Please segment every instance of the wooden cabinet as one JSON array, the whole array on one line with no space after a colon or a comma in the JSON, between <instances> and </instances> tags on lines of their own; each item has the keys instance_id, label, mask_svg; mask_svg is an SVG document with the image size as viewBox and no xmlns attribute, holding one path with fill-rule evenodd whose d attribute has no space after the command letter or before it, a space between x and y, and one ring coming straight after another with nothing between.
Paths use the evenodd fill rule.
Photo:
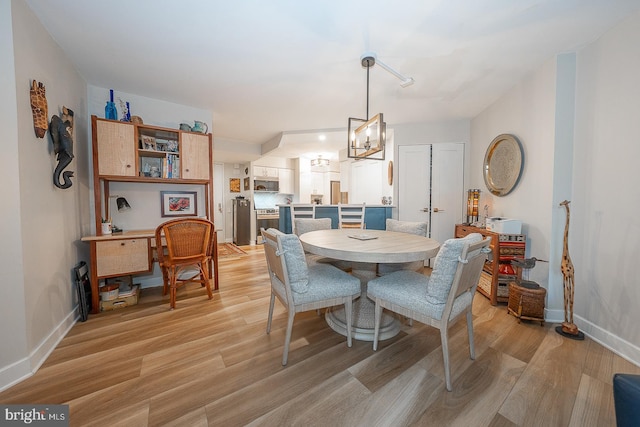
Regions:
<instances>
[{"instance_id":1,"label":"wooden cabinet","mask_svg":"<svg viewBox=\"0 0 640 427\"><path fill-rule=\"evenodd\" d=\"M103 241L96 242L95 246L96 254L96 268L98 277L118 276L151 271L151 252L149 239L143 238L137 239L123 239Z\"/></svg>"},{"instance_id":2,"label":"wooden cabinet","mask_svg":"<svg viewBox=\"0 0 640 427\"><path fill-rule=\"evenodd\" d=\"M211 158L209 138L207 135L203 135L190 133L181 133L181 137L180 150L182 162L182 179L203 179L208 180L211 175Z\"/></svg>"},{"instance_id":3,"label":"wooden cabinet","mask_svg":"<svg viewBox=\"0 0 640 427\"><path fill-rule=\"evenodd\" d=\"M495 305L499 302L508 302L509 298L509 283L515 280L521 278L521 271L511 266L510 261L515 258L524 258L526 250L526 236L521 234L504 234L496 233L486 229L458 223L455 227L455 232L454 236L457 238L465 236L472 233L479 233L484 236L492 238L490 246L491 252L485 265L477 288L478 292L489 298L492 305Z\"/></svg>"},{"instance_id":4,"label":"wooden cabinet","mask_svg":"<svg viewBox=\"0 0 640 427\"><path fill-rule=\"evenodd\" d=\"M136 164L135 128L132 124L103 120L95 122L95 136L94 153L98 153L94 157L94 169L97 165L98 174L101 176L112 176L133 177L137 175ZM99 163L95 162L99 158Z\"/></svg>"},{"instance_id":5,"label":"wooden cabinet","mask_svg":"<svg viewBox=\"0 0 640 427\"><path fill-rule=\"evenodd\" d=\"M136 124L103 119L92 116L92 136L96 234L101 235L101 219L108 216L109 208L109 183L113 181L148 183L199 184L205 186L205 211L207 218L213 218L212 145L212 135L188 132L142 124Z\"/></svg>"}]
</instances>

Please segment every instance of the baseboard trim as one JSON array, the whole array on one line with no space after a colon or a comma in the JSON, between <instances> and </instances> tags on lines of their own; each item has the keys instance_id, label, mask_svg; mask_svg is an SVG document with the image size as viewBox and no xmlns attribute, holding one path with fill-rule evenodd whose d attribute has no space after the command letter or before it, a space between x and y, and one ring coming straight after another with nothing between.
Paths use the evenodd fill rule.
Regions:
<instances>
[{"instance_id":1,"label":"baseboard trim","mask_svg":"<svg viewBox=\"0 0 640 427\"><path fill-rule=\"evenodd\" d=\"M51 353L66 335L79 318L77 304L73 309L31 352L28 356L21 359L10 365L0 369L0 391L5 390L33 375L46 360Z\"/></svg>"},{"instance_id":2,"label":"baseboard trim","mask_svg":"<svg viewBox=\"0 0 640 427\"><path fill-rule=\"evenodd\" d=\"M640 347L625 340L578 316L574 315L574 322L587 336L615 353L621 357L639 367L640 367Z\"/></svg>"},{"instance_id":3,"label":"baseboard trim","mask_svg":"<svg viewBox=\"0 0 640 427\"><path fill-rule=\"evenodd\" d=\"M574 314L574 322L583 333L587 336L606 348L610 350L626 360L640 367L640 347L628 342L623 339L580 317ZM549 323L560 323L564 322L564 310L549 310L545 309L545 321Z\"/></svg>"}]
</instances>

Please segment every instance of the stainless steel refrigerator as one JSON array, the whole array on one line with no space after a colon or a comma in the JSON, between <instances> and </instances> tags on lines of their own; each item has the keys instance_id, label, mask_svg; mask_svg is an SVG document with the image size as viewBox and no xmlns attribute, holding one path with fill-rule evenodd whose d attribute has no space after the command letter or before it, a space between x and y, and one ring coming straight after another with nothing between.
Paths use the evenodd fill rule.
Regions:
<instances>
[{"instance_id":1,"label":"stainless steel refrigerator","mask_svg":"<svg viewBox=\"0 0 640 427\"><path fill-rule=\"evenodd\" d=\"M251 204L249 200L245 199L233 199L233 242L237 245L250 245L251 211Z\"/></svg>"}]
</instances>

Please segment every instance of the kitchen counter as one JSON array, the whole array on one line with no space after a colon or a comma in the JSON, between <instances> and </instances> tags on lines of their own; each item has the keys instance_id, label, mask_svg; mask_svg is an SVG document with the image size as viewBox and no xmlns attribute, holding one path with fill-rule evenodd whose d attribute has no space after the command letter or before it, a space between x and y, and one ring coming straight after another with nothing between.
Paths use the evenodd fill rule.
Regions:
<instances>
[{"instance_id":1,"label":"kitchen counter","mask_svg":"<svg viewBox=\"0 0 640 427\"><path fill-rule=\"evenodd\" d=\"M367 229L371 229L386 230L386 218L392 218L393 209L397 206L380 204L378 205L365 205L365 223ZM316 218L330 218L332 223L332 228L337 229L339 224L338 217L338 204L331 205L327 204L321 205L316 205L315 211L316 213ZM279 209L279 230L285 233L292 233L291 222L290 205L284 204L277 205Z\"/></svg>"}]
</instances>

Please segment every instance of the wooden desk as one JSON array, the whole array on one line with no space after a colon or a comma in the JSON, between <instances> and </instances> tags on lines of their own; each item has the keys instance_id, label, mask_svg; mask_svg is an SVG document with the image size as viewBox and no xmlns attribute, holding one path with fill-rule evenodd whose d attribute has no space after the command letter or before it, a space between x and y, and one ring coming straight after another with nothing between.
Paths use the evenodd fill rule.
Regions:
<instances>
[{"instance_id":1,"label":"wooden desk","mask_svg":"<svg viewBox=\"0 0 640 427\"><path fill-rule=\"evenodd\" d=\"M360 340L373 341L374 324L374 303L366 297L366 289L368 281L376 277L377 263L400 263L423 260L435 257L441 245L433 239L406 233L377 230L361 230L333 229L316 231L303 234L300 239L305 250L311 253L331 258L352 262L352 274L361 280L361 297L354 302L353 317L353 337ZM328 325L337 332L346 336L346 317L344 313L344 308L336 308L327 311L326 318ZM380 330L380 339L387 339L396 335L400 329L399 323L394 316L383 314ZM376 238L369 240L360 240L348 237L351 235L366 235Z\"/></svg>"},{"instance_id":2,"label":"wooden desk","mask_svg":"<svg viewBox=\"0 0 640 427\"><path fill-rule=\"evenodd\" d=\"M99 313L99 280L108 278L152 272L153 262L157 261L153 255L153 251L156 247L155 236L155 230L131 230L116 234L106 235L85 236L80 240L90 243L90 278L92 293L92 313ZM214 280L214 290L218 290L219 286L218 273L217 233L213 232L213 253L212 259L213 269L210 267L210 275Z\"/></svg>"}]
</instances>

